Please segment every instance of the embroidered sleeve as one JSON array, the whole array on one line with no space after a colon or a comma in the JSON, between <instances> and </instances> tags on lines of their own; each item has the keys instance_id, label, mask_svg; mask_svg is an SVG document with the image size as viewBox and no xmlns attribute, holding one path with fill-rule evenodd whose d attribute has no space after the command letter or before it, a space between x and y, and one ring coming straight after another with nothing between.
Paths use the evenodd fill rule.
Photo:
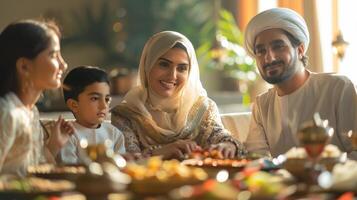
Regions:
<instances>
[{"instance_id":1,"label":"embroidered sleeve","mask_svg":"<svg viewBox=\"0 0 357 200\"><path fill-rule=\"evenodd\" d=\"M113 130L112 128L114 135L115 139L114 140L114 151L115 153L124 154L126 153L125 144L125 139L123 134L120 130L115 127L113 127Z\"/></svg>"},{"instance_id":2,"label":"embroidered sleeve","mask_svg":"<svg viewBox=\"0 0 357 200\"><path fill-rule=\"evenodd\" d=\"M207 135L207 141L205 145L215 144L223 142L231 142L236 146L237 150L236 154L238 155L236 156L242 156L246 154L247 153L245 149L244 145L237 140L233 138L228 130L224 128L219 114L218 108L214 101L210 100L209 101L209 107L203 120L201 124L201 134Z\"/></svg>"},{"instance_id":3,"label":"embroidered sleeve","mask_svg":"<svg viewBox=\"0 0 357 200\"><path fill-rule=\"evenodd\" d=\"M126 152L133 153L141 153L142 151L140 147L140 143L133 127L130 121L120 116L114 112L112 112L111 123L116 127L123 133L125 140L125 146Z\"/></svg>"}]
</instances>

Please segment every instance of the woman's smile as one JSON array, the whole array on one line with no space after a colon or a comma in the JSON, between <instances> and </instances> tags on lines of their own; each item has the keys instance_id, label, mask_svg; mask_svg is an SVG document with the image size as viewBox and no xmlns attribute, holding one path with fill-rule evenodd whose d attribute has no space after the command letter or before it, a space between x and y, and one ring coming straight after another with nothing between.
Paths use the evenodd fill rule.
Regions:
<instances>
[{"instance_id":1,"label":"woman's smile","mask_svg":"<svg viewBox=\"0 0 357 200\"><path fill-rule=\"evenodd\" d=\"M188 77L189 65L189 59L187 54L185 50L178 48L171 48L156 61L151 70L148 77L149 85L154 92L158 95L165 98L170 97L180 92L183 87L187 81Z\"/></svg>"},{"instance_id":2,"label":"woman's smile","mask_svg":"<svg viewBox=\"0 0 357 200\"><path fill-rule=\"evenodd\" d=\"M171 89L175 88L176 84L174 81L162 81L164 80L160 81L160 82L162 86L163 87L167 89Z\"/></svg>"}]
</instances>

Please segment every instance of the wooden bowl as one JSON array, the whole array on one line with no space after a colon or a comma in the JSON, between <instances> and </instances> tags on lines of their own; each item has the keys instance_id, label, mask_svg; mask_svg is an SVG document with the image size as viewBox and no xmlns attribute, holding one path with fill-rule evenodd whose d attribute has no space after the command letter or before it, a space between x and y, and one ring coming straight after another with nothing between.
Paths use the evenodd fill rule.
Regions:
<instances>
[{"instance_id":1,"label":"wooden bowl","mask_svg":"<svg viewBox=\"0 0 357 200\"><path fill-rule=\"evenodd\" d=\"M284 168L292 174L297 180L302 181L307 181L309 178L311 167L309 167L309 164L311 164L311 161L305 158L288 158L283 164L283 168ZM332 158L324 158L320 159L318 163L323 166L326 170L331 171L333 170L334 165L338 163L339 159L335 157L330 157Z\"/></svg>"}]
</instances>

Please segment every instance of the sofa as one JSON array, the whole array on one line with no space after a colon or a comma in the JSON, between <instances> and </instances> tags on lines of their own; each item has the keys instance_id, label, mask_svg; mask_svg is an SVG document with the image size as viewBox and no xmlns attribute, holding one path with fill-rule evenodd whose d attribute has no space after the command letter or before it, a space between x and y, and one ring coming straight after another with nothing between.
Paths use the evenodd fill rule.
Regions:
<instances>
[{"instance_id":1,"label":"sofa","mask_svg":"<svg viewBox=\"0 0 357 200\"><path fill-rule=\"evenodd\" d=\"M245 142L248 134L250 121L251 117L251 112L236 112L238 113L233 113L221 114L221 119L223 124L225 128L229 130L233 136L235 138L241 142Z\"/></svg>"}]
</instances>

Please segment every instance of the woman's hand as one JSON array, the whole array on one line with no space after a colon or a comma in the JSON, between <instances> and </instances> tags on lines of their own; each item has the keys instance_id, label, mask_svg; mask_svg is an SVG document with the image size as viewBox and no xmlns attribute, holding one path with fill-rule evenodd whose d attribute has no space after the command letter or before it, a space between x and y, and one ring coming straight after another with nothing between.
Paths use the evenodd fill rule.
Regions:
<instances>
[{"instance_id":1,"label":"woman's hand","mask_svg":"<svg viewBox=\"0 0 357 200\"><path fill-rule=\"evenodd\" d=\"M224 158L234 158L236 153L237 149L234 143L230 142L226 141L228 142L223 142L216 144L214 144L209 147L209 151L213 150L217 150L218 151L222 154Z\"/></svg>"},{"instance_id":2,"label":"woman's hand","mask_svg":"<svg viewBox=\"0 0 357 200\"><path fill-rule=\"evenodd\" d=\"M149 157L141 153L132 153L126 152L128 153L122 154L120 155L127 161L134 161L142 159Z\"/></svg>"},{"instance_id":3,"label":"woman's hand","mask_svg":"<svg viewBox=\"0 0 357 200\"><path fill-rule=\"evenodd\" d=\"M56 157L61 148L65 145L70 137L74 132L74 128L72 123L64 120L60 115L58 119L50 129L50 135L47 143L47 147L53 156Z\"/></svg>"},{"instance_id":4,"label":"woman's hand","mask_svg":"<svg viewBox=\"0 0 357 200\"><path fill-rule=\"evenodd\" d=\"M201 147L196 144L197 143L191 140L178 140L174 142L163 146L160 148L153 150L152 153L154 155L162 155L163 157L163 159L177 159L182 160L189 154L193 151L202 149L201 148Z\"/></svg>"}]
</instances>

